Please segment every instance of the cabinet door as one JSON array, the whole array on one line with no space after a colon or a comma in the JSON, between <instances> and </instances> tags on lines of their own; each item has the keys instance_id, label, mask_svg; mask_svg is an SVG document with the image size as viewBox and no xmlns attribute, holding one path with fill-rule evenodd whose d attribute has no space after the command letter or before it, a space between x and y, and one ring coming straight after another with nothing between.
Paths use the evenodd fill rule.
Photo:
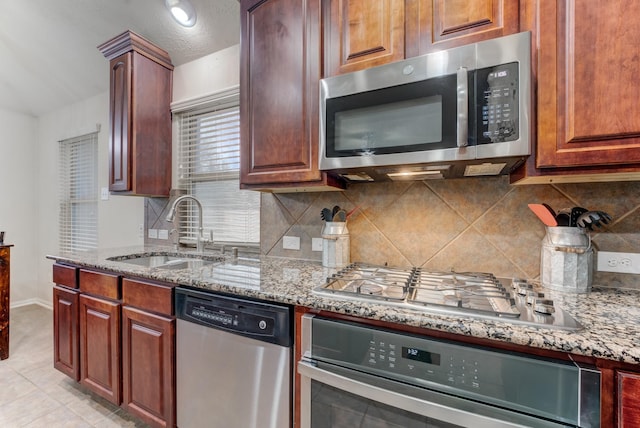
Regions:
<instances>
[{"instance_id":1,"label":"cabinet door","mask_svg":"<svg viewBox=\"0 0 640 428\"><path fill-rule=\"evenodd\" d=\"M113 403L119 405L121 400L120 335L120 304L82 294L79 299L80 309L80 382L91 390Z\"/></svg>"},{"instance_id":2,"label":"cabinet door","mask_svg":"<svg viewBox=\"0 0 640 428\"><path fill-rule=\"evenodd\" d=\"M240 180L242 188L266 188L265 184L272 183L277 187L288 186L297 187L301 182L313 185L326 185L328 178L318 170L318 145L320 54L319 27L320 15L320 0L241 0L241 101L240 105L241 135L240 149L241 153Z\"/></svg>"},{"instance_id":3,"label":"cabinet door","mask_svg":"<svg viewBox=\"0 0 640 428\"><path fill-rule=\"evenodd\" d=\"M109 160L109 191L131 191L131 173L130 152L131 137L130 133L131 127L130 119L131 115L131 59L132 53L128 52L110 61L111 70L110 83L110 137Z\"/></svg>"},{"instance_id":4,"label":"cabinet door","mask_svg":"<svg viewBox=\"0 0 640 428\"><path fill-rule=\"evenodd\" d=\"M634 373L618 372L618 426L622 428L628 428L640 426L640 374Z\"/></svg>"},{"instance_id":5,"label":"cabinet door","mask_svg":"<svg viewBox=\"0 0 640 428\"><path fill-rule=\"evenodd\" d=\"M410 3L405 0L331 0L324 2L323 9L324 20L323 29L325 47L324 68L326 77L359 70L400 60L405 59L405 4Z\"/></svg>"},{"instance_id":6,"label":"cabinet door","mask_svg":"<svg viewBox=\"0 0 640 428\"><path fill-rule=\"evenodd\" d=\"M407 0L407 18L406 22L407 34L407 57L410 57L440 50L464 45L519 32L519 0Z\"/></svg>"},{"instance_id":7,"label":"cabinet door","mask_svg":"<svg viewBox=\"0 0 640 428\"><path fill-rule=\"evenodd\" d=\"M536 165L541 168L627 164L640 162L640 115L637 110L640 93L637 76L640 63L638 48L640 41L640 27L632 24L640 19L640 2L632 0L614 0L605 2L565 1L541 1L539 6L538 43L538 140Z\"/></svg>"},{"instance_id":8,"label":"cabinet door","mask_svg":"<svg viewBox=\"0 0 640 428\"><path fill-rule=\"evenodd\" d=\"M123 376L123 397L122 408L155 426L174 427L176 422L175 385L175 320L125 306L122 310L123 314L123 352L122 356Z\"/></svg>"},{"instance_id":9,"label":"cabinet door","mask_svg":"<svg viewBox=\"0 0 640 428\"><path fill-rule=\"evenodd\" d=\"M79 304L79 292L61 287L53 286L54 356L54 367L58 370L64 373L76 381L80 381L79 344L79 328L78 324L79 320L78 310Z\"/></svg>"}]
</instances>

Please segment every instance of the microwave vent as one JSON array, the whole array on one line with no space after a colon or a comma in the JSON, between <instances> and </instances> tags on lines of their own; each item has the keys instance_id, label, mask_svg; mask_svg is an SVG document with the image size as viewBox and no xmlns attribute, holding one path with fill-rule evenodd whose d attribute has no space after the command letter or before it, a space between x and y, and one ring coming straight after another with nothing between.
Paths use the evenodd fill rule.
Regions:
<instances>
[{"instance_id":1,"label":"microwave vent","mask_svg":"<svg viewBox=\"0 0 640 428\"><path fill-rule=\"evenodd\" d=\"M507 164L505 163L484 163L480 164L468 165L465 168L464 176L468 177L475 176L500 175L503 170Z\"/></svg>"}]
</instances>

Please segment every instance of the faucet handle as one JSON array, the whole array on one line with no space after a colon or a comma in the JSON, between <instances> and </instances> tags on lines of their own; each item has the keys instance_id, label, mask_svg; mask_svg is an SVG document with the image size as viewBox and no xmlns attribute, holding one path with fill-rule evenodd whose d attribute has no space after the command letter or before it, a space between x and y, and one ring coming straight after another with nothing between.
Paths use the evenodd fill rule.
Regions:
<instances>
[{"instance_id":1,"label":"faucet handle","mask_svg":"<svg viewBox=\"0 0 640 428\"><path fill-rule=\"evenodd\" d=\"M213 232L210 228L207 232L203 231L203 241L206 243L212 243L214 242L213 237ZM204 236L205 234L209 236Z\"/></svg>"}]
</instances>

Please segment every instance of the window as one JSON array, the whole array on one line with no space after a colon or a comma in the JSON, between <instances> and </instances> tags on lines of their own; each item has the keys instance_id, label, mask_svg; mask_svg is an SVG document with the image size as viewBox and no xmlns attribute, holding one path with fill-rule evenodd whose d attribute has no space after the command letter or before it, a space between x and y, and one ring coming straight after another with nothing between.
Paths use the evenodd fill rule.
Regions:
<instances>
[{"instance_id":1,"label":"window","mask_svg":"<svg viewBox=\"0 0 640 428\"><path fill-rule=\"evenodd\" d=\"M199 199L203 206L203 227L205 231L205 238L209 238L209 230L215 243L259 244L260 228L260 193L239 189L239 135L240 131L239 114L239 99L237 89L218 96L206 103L174 113L178 119L179 131L178 187ZM198 222L198 213L195 204L185 202L180 218L181 242L193 242L196 238Z\"/></svg>"},{"instance_id":2,"label":"window","mask_svg":"<svg viewBox=\"0 0 640 428\"><path fill-rule=\"evenodd\" d=\"M97 166L97 132L65 140L59 142L60 215L59 220L60 250L64 252L73 252L84 251L97 248L98 201Z\"/></svg>"}]
</instances>

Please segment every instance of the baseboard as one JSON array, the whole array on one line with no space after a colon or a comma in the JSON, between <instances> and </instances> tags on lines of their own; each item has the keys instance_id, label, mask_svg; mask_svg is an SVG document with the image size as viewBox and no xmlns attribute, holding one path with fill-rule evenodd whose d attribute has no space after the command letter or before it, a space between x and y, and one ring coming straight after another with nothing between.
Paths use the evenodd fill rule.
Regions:
<instances>
[{"instance_id":1,"label":"baseboard","mask_svg":"<svg viewBox=\"0 0 640 428\"><path fill-rule=\"evenodd\" d=\"M52 310L53 308L51 302L49 302L39 299L27 299L20 301L16 302L12 302L10 306L11 309L35 304L43 307L47 309Z\"/></svg>"}]
</instances>

